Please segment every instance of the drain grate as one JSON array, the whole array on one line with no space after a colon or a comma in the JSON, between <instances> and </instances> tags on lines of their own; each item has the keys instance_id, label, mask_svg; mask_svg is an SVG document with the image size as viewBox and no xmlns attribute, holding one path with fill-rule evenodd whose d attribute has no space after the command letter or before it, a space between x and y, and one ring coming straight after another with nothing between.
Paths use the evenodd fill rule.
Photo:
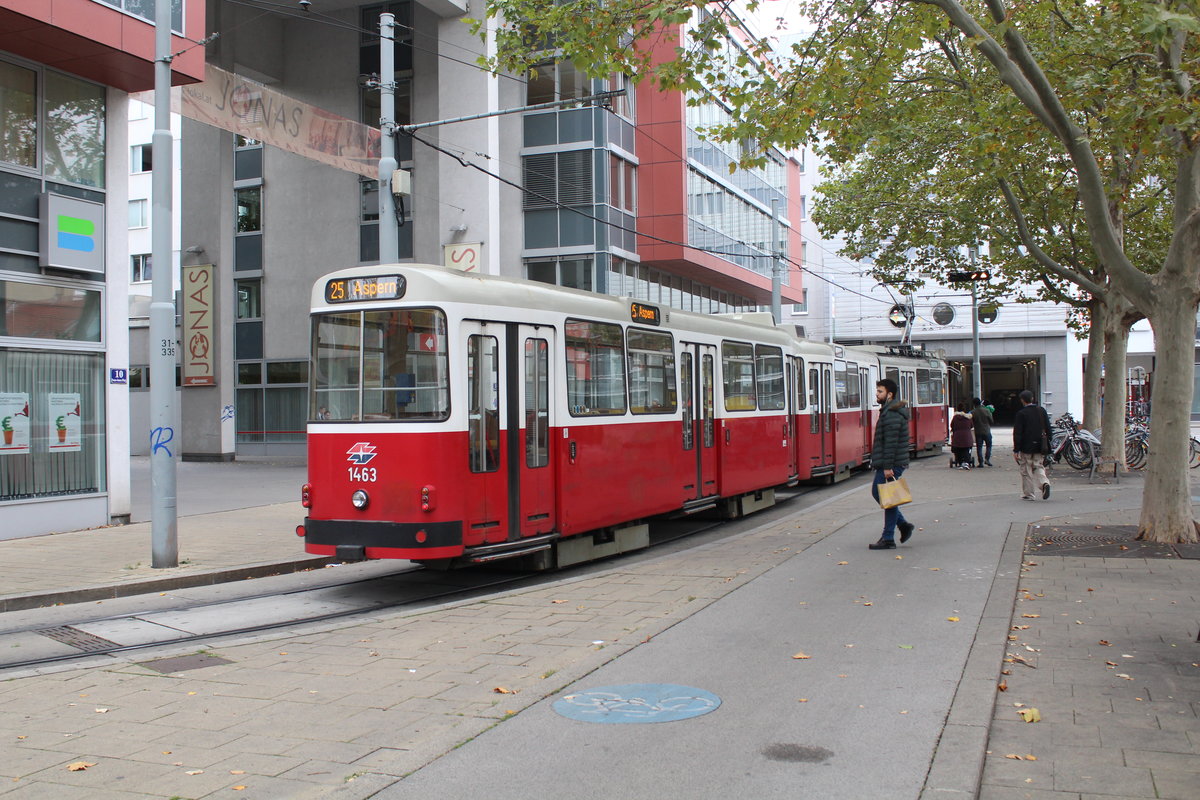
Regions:
<instances>
[{"instance_id":1,"label":"drain grate","mask_svg":"<svg viewBox=\"0 0 1200 800\"><path fill-rule=\"evenodd\" d=\"M121 647L119 644L87 632L68 626L61 626L41 630L37 633L46 637L85 652L93 652Z\"/></svg>"}]
</instances>

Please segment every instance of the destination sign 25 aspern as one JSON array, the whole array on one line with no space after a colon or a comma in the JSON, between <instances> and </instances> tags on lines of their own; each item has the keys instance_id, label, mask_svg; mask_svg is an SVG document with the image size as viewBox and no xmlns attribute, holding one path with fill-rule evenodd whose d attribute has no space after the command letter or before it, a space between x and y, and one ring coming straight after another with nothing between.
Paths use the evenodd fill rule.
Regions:
<instances>
[{"instance_id":1,"label":"destination sign 25 aspern","mask_svg":"<svg viewBox=\"0 0 1200 800\"><path fill-rule=\"evenodd\" d=\"M356 278L339 278L328 281L325 290L325 302L333 303L399 299L404 296L406 285L405 278L401 275L387 275Z\"/></svg>"}]
</instances>

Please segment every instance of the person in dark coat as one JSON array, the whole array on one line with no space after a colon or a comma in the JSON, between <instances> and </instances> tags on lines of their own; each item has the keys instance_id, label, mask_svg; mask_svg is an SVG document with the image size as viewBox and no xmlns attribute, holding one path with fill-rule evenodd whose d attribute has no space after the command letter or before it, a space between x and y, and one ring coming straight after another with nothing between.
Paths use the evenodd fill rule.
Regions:
<instances>
[{"instance_id":1,"label":"person in dark coat","mask_svg":"<svg viewBox=\"0 0 1200 800\"><path fill-rule=\"evenodd\" d=\"M1013 441L1014 456L1020 470L1022 486L1022 500L1036 500L1035 492L1039 489L1042 499L1048 499L1050 494L1050 484L1043 462L1042 437L1045 436L1047 444L1051 436L1051 428L1048 416L1044 409L1033 403L1033 392L1024 389L1019 396L1022 406L1014 418Z\"/></svg>"},{"instance_id":2,"label":"person in dark coat","mask_svg":"<svg viewBox=\"0 0 1200 800\"><path fill-rule=\"evenodd\" d=\"M973 421L977 461L977 466L993 466L990 460L992 448L992 437L991 428L994 422L992 411L987 406L983 404L980 398L974 398L971 416Z\"/></svg>"},{"instance_id":3,"label":"person in dark coat","mask_svg":"<svg viewBox=\"0 0 1200 800\"><path fill-rule=\"evenodd\" d=\"M876 382L876 399L882 407L875 428L871 459L871 464L875 471L871 494L878 503L879 499L878 486L885 481L900 477L909 464L910 450L910 424L911 411L906 402L898 398L898 387L894 380L885 378ZM897 546L894 539L896 528L900 530L900 543L908 542L916 527L905 518L898 507L884 509L884 528L879 540L868 545L871 550L893 549Z\"/></svg>"},{"instance_id":4,"label":"person in dark coat","mask_svg":"<svg viewBox=\"0 0 1200 800\"><path fill-rule=\"evenodd\" d=\"M967 412L966 403L960 403L950 422L950 445L954 455L950 466L962 469L971 469L971 451L974 445L973 433L974 429L974 423L972 418Z\"/></svg>"}]
</instances>

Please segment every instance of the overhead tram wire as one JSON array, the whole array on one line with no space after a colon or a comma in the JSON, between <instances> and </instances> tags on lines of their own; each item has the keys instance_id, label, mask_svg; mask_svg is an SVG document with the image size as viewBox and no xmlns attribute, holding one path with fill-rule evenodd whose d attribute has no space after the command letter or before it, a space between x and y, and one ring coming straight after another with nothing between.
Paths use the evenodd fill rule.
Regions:
<instances>
[{"instance_id":1,"label":"overhead tram wire","mask_svg":"<svg viewBox=\"0 0 1200 800\"><path fill-rule=\"evenodd\" d=\"M348 23L318 12L300 11L266 0L225 0L229 3L255 9L267 8L262 13L273 13L293 19L305 19L357 33L379 36L379 33L353 23ZM464 166L470 166L504 183L552 204L615 228L615 223L600 219L577 209L540 195L414 135L410 134L412 138L458 161ZM870 296L841 285L788 256L781 256L782 260L801 271L844 291L867 299L887 304L889 301ZM496 73L479 64L454 58L443 53L408 42L415 49L498 77L502 77L525 84L524 78L504 73ZM744 254L699 247L656 237L646 233L634 232L637 236L677 246L682 246L720 256L744 256ZM643 130L638 132L683 161L687 161L683 154ZM800 232L801 238L824 252L832 254L817 241L807 238ZM417 35L431 36L410 26L397 23L399 27L403 27ZM453 45L473 55L483 56L460 45ZM737 243L758 250L756 246L740 240L733 240ZM480 157L492 159L491 155L479 153ZM251 20L247 20L233 27L237 27Z\"/></svg>"},{"instance_id":2,"label":"overhead tram wire","mask_svg":"<svg viewBox=\"0 0 1200 800\"><path fill-rule=\"evenodd\" d=\"M559 208L575 213L588 219L612 227L619 227L616 223L604 219L541 194L504 177L413 133L409 133L410 138L457 161L462 166L472 168L522 192ZM816 272L788 256L782 256L783 260L801 271L828 283L844 291L872 301L890 304L891 301L868 295L837 283ZM715 255L729 257L741 257L748 254L701 247L656 236L642 232L634 231L635 236L666 244L687 248ZM758 246L739 240L732 240L737 244L758 250ZM762 256L772 255L764 252Z\"/></svg>"}]
</instances>

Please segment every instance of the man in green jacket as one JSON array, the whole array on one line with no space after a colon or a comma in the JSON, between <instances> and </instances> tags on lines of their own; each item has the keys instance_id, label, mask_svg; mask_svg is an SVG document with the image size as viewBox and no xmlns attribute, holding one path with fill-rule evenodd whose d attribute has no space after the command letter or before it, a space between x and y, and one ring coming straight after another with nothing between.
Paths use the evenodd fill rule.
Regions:
<instances>
[{"instance_id":1,"label":"man in green jacket","mask_svg":"<svg viewBox=\"0 0 1200 800\"><path fill-rule=\"evenodd\" d=\"M906 401L899 399L897 383L887 378L876 381L876 398L882 408L875 428L871 460L875 473L872 489L872 496L879 502L878 486L885 481L900 477L909 464L910 421L911 411ZM900 529L900 543L908 542L914 530L914 525L906 520L898 507L884 509L884 528L880 539L868 545L871 550L895 549L894 537L896 529Z\"/></svg>"}]
</instances>

